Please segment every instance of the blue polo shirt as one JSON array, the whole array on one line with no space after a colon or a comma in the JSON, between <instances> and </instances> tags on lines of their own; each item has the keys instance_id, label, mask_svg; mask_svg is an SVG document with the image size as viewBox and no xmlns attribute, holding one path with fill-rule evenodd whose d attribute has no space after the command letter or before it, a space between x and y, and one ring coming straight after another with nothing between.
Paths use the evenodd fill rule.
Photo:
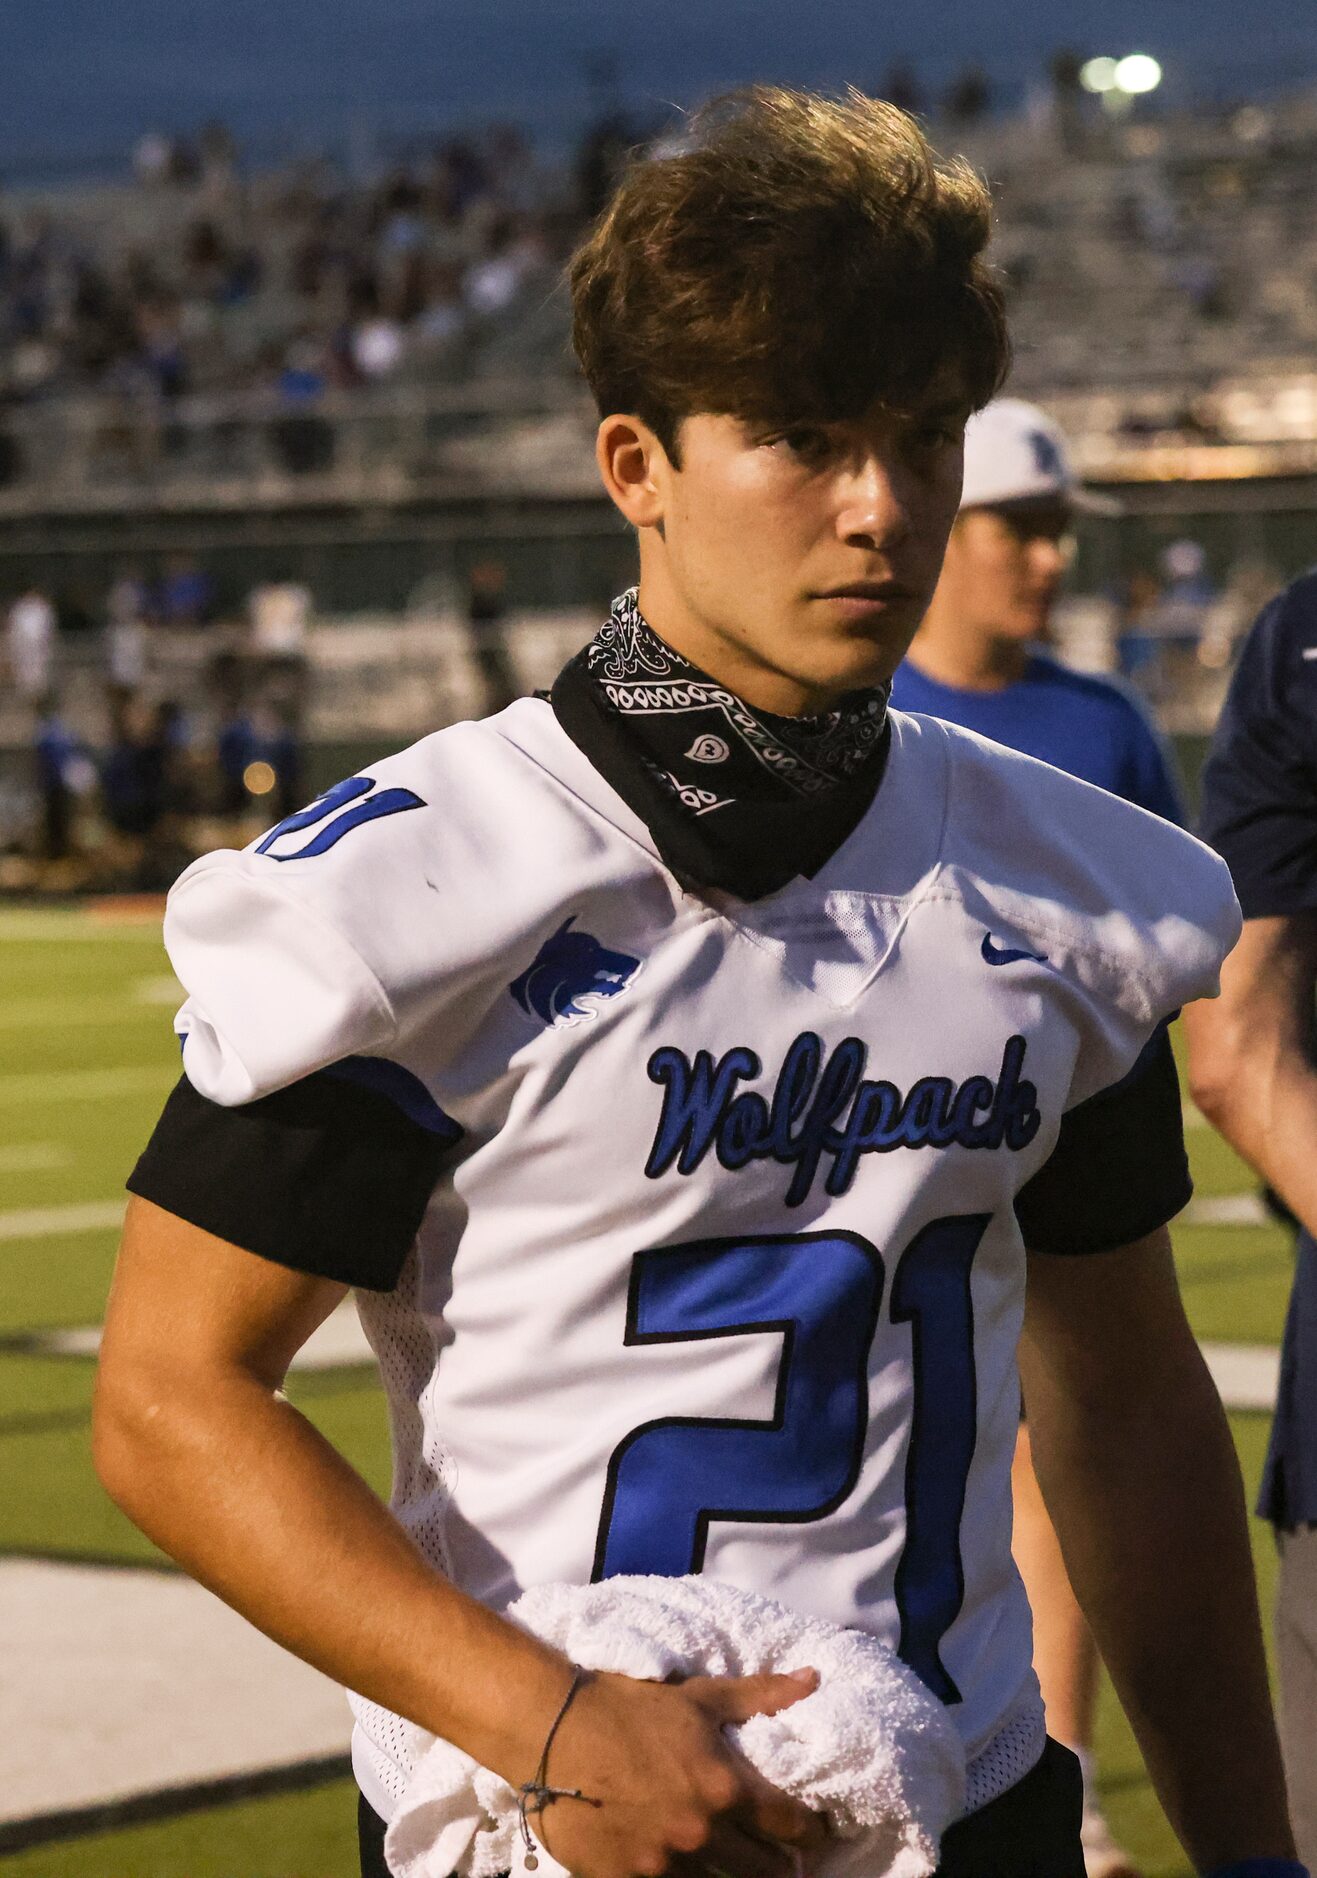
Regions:
<instances>
[{"instance_id":1,"label":"blue polo shirt","mask_svg":"<svg viewBox=\"0 0 1317 1878\"><path fill-rule=\"evenodd\" d=\"M1144 712L1123 687L1103 678L1071 671L1051 657L1031 652L1023 677L1005 688L989 692L964 690L932 680L907 661L895 674L891 701L896 708L939 717L1050 764L1180 825L1185 817L1169 754Z\"/></svg>"},{"instance_id":2,"label":"blue polo shirt","mask_svg":"<svg viewBox=\"0 0 1317 1878\"><path fill-rule=\"evenodd\" d=\"M1204 771L1201 834L1229 864L1245 918L1280 917L1317 911L1317 571L1301 578L1263 610L1247 641L1228 694ZM1299 1233L1295 1279L1283 1340L1278 1400L1258 1511L1284 1529L1317 1522L1317 1247L1307 1232Z\"/></svg>"}]
</instances>

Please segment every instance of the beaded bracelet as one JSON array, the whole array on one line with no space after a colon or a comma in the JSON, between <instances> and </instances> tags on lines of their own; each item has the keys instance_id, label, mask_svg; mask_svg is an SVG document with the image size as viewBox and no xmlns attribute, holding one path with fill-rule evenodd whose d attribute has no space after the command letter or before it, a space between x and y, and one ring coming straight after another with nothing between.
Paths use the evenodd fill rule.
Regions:
<instances>
[{"instance_id":1,"label":"beaded bracelet","mask_svg":"<svg viewBox=\"0 0 1317 1878\"><path fill-rule=\"evenodd\" d=\"M597 1807L601 1802L590 1799L580 1790L558 1789L545 1784L548 1758L557 1732L577 1694L590 1679L589 1672L577 1667L569 1688L547 1734L535 1774L532 1779L518 1787L518 1819L525 1849L524 1866L529 1871L537 1871L539 1863L528 1823L528 1813L541 1813L549 1803L558 1799L573 1799ZM1260 1874L1258 1878L1269 1878L1269 1874ZM1244 1874L1242 1878L1252 1878L1252 1874Z\"/></svg>"}]
</instances>

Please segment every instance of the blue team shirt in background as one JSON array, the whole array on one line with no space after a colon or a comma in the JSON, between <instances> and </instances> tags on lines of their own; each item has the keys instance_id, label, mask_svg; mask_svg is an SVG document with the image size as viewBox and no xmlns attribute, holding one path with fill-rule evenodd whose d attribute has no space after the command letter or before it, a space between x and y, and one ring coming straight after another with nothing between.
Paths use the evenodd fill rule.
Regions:
<instances>
[{"instance_id":1,"label":"blue team shirt in background","mask_svg":"<svg viewBox=\"0 0 1317 1878\"><path fill-rule=\"evenodd\" d=\"M942 718L1052 765L1180 825L1185 815L1168 751L1142 709L1122 687L1106 679L1070 670L1044 654L1031 653L1023 676L1012 685L990 692L965 690L934 681L907 661L896 671L891 700L896 708Z\"/></svg>"},{"instance_id":2,"label":"blue team shirt in background","mask_svg":"<svg viewBox=\"0 0 1317 1878\"><path fill-rule=\"evenodd\" d=\"M1300 578L1263 611L1246 642L1205 765L1200 833L1228 863L1245 918L1280 917L1317 911L1317 572ZM1299 1234L1295 1280L1284 1333L1278 1401L1258 1510L1284 1529L1317 1522L1317 1246L1307 1232Z\"/></svg>"}]
</instances>

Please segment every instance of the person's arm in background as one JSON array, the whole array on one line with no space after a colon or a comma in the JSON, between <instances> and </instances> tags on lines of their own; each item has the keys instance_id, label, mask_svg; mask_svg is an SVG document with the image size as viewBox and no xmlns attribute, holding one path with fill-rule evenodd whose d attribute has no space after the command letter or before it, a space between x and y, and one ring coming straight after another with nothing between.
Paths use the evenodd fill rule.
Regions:
<instances>
[{"instance_id":1,"label":"person's arm in background","mask_svg":"<svg viewBox=\"0 0 1317 1878\"><path fill-rule=\"evenodd\" d=\"M1317 912L1246 920L1240 942L1223 967L1221 998L1189 1006L1182 1016L1189 1047L1189 1090L1207 1118L1280 1196L1311 1234L1317 1231L1317 1074L1309 1050L1317 985Z\"/></svg>"},{"instance_id":2,"label":"person's arm in background","mask_svg":"<svg viewBox=\"0 0 1317 1878\"><path fill-rule=\"evenodd\" d=\"M1031 1252L1021 1368L1037 1470L1071 1577L1147 1762L1160 1801L1198 1871L1211 1872L1236 1861L1294 1858L1279 1751L1273 1720L1239 1468L1221 1403L1183 1312L1165 1228L1131 1245L1090 1255Z\"/></svg>"},{"instance_id":3,"label":"person's arm in background","mask_svg":"<svg viewBox=\"0 0 1317 1878\"><path fill-rule=\"evenodd\" d=\"M1242 651L1205 764L1199 832L1228 862L1244 918L1242 939L1224 967L1220 999L1186 1008L1190 1088L1207 1116L1307 1227L1317 1226L1317 1083L1310 1056L1317 963L1317 643L1317 577L1302 577L1263 610ZM1311 1358L1310 1317L1304 1301L1311 1271L1310 1246L1301 1241L1281 1354L1281 1376L1258 1510L1275 1526L1280 1557L1275 1628L1285 1750L1296 1831L1308 1860L1317 1856L1317 1788L1311 1725L1300 1694L1312 1658L1311 1599L1303 1577L1317 1514L1309 1473L1315 1407L1304 1381Z\"/></svg>"},{"instance_id":4,"label":"person's arm in background","mask_svg":"<svg viewBox=\"0 0 1317 1878\"><path fill-rule=\"evenodd\" d=\"M1283 1780L1268 1687L1239 1468L1221 1403L1182 1309L1166 1225L1191 1194L1178 1075L1164 1023L1153 1032L1134 1067L1119 1082L1067 1110L1052 1154L1016 1197L1016 1218L1029 1253L1027 1303L1019 1364L1038 1479L1074 1587L1147 1760L1159 1798L1198 1870L1214 1872L1236 1860L1292 1859Z\"/></svg>"},{"instance_id":5,"label":"person's arm in background","mask_svg":"<svg viewBox=\"0 0 1317 1878\"><path fill-rule=\"evenodd\" d=\"M1201 835L1228 863L1245 919L1242 939L1223 967L1221 998L1186 1008L1190 1092L1207 1117L1274 1189L1310 1231L1317 1227L1317 1080L1310 1054L1317 975L1317 772L1313 764L1313 727L1317 722L1317 662L1307 656L1317 635L1317 579L1302 579L1265 609L1244 647L1204 769Z\"/></svg>"}]
</instances>

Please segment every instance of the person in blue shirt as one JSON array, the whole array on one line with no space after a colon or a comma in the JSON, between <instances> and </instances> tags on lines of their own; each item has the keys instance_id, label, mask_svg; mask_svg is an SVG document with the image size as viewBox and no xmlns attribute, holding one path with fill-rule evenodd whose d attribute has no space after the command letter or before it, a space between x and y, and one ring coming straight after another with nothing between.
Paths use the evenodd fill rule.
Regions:
<instances>
[{"instance_id":1,"label":"person in blue shirt","mask_svg":"<svg viewBox=\"0 0 1317 1878\"><path fill-rule=\"evenodd\" d=\"M48 861L65 861L73 850L74 818L78 799L87 796L95 786L96 774L84 748L65 723L54 693L47 693L39 700L33 730L32 747L36 785L41 804L41 817L38 837L40 857Z\"/></svg>"},{"instance_id":2,"label":"person in blue shirt","mask_svg":"<svg viewBox=\"0 0 1317 1878\"><path fill-rule=\"evenodd\" d=\"M1192 1094L1208 1117L1276 1192L1299 1221L1295 1277L1283 1340L1278 1398L1258 1510L1276 1529L1281 1564L1274 1625L1281 1690L1281 1723L1295 1839L1309 1862L1317 1857L1317 1078L1313 1050L1317 973L1317 572L1309 572L1264 609L1245 644L1205 766L1200 833L1229 864L1244 916L1243 936L1223 970L1221 998L1185 1011Z\"/></svg>"},{"instance_id":3,"label":"person in blue shirt","mask_svg":"<svg viewBox=\"0 0 1317 1878\"><path fill-rule=\"evenodd\" d=\"M1177 823L1184 821L1179 789L1159 735L1126 690L1107 680L1070 671L1041 649L1069 559L1069 538L1076 509L1112 507L1080 485L1071 468L1064 436L1049 415L1030 403L1002 398L988 405L967 426L962 502L930 608L893 683L893 706L946 719L1076 775ZM1138 1878L1137 1869L1114 1840L1098 1802L1092 1758L1098 1667L1096 1646L1072 1588L1034 1472L1027 1426L1022 1424L1014 1470L1015 1554L1035 1615L1035 1659L1051 1733L1079 1754L1085 1777L1084 1849L1088 1878Z\"/></svg>"},{"instance_id":4,"label":"person in blue shirt","mask_svg":"<svg viewBox=\"0 0 1317 1878\"><path fill-rule=\"evenodd\" d=\"M1059 428L1040 408L1014 399L998 399L970 422L966 437L965 476L961 505L932 604L893 685L892 705L949 720L1067 771L1177 823L1184 821L1181 799L1168 752L1141 707L1117 682L1067 669L1042 648L1069 557L1069 537L1075 510L1108 506L1076 482Z\"/></svg>"}]
</instances>

